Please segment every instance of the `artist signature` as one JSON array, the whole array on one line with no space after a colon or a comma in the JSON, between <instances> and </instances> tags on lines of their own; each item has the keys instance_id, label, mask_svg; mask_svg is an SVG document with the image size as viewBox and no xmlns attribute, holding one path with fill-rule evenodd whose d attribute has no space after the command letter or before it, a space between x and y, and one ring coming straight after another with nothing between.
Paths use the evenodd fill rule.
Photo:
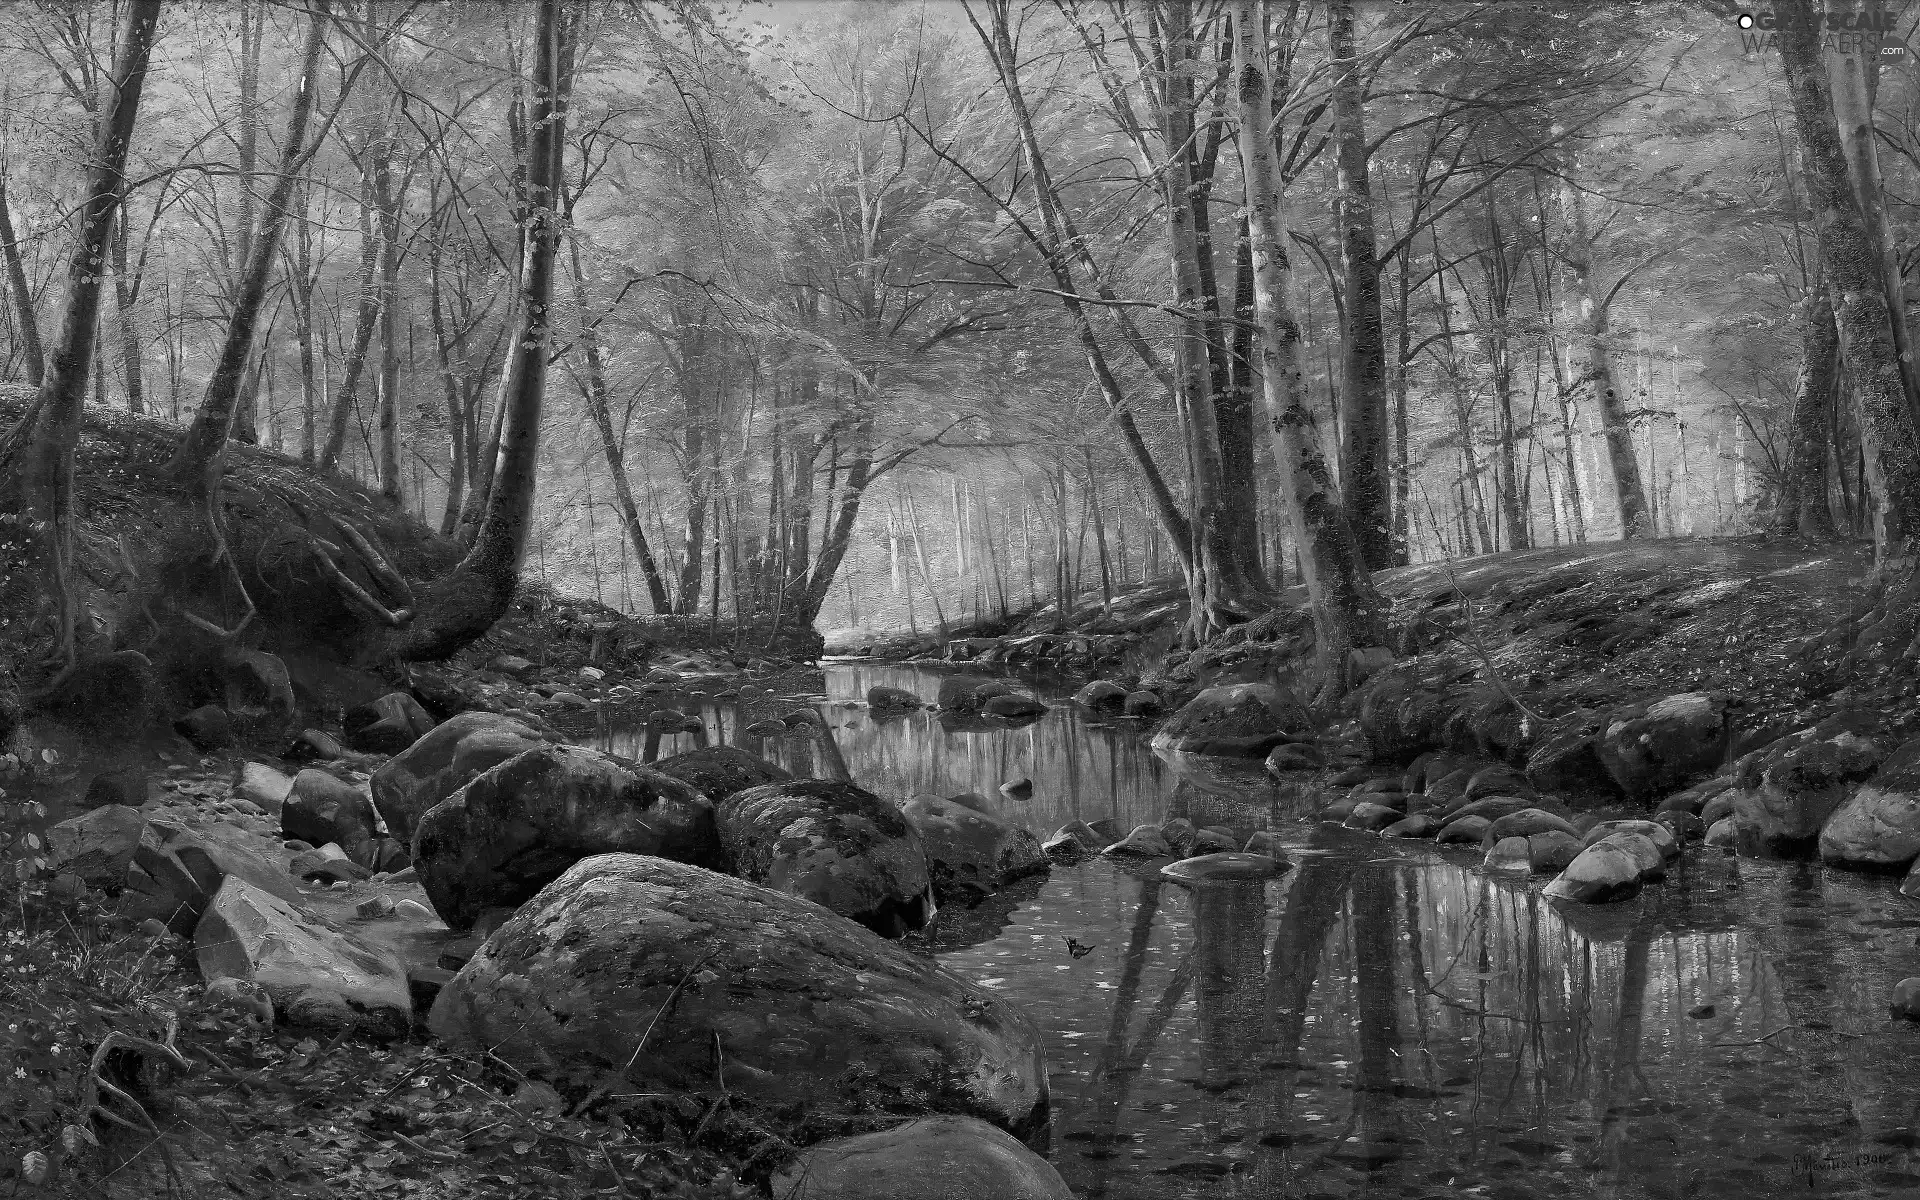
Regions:
<instances>
[{"instance_id":1,"label":"artist signature","mask_svg":"<svg viewBox=\"0 0 1920 1200\"><path fill-rule=\"evenodd\" d=\"M1905 1157L1892 1152L1861 1151L1863 1152L1834 1154L1798 1153L1793 1156L1791 1171L1793 1176L1812 1178L1820 1174L1833 1173L1847 1173L1871 1167L1889 1165Z\"/></svg>"}]
</instances>

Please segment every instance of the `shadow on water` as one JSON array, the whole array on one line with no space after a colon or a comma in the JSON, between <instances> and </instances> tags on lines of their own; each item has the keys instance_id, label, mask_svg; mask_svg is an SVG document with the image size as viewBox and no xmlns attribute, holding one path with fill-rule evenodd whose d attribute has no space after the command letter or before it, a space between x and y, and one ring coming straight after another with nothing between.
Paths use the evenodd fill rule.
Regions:
<instances>
[{"instance_id":1,"label":"shadow on water","mask_svg":"<svg viewBox=\"0 0 1920 1200\"><path fill-rule=\"evenodd\" d=\"M1739 1197L1790 1194L1907 1197L1920 1194L1920 1035L1889 1020L1883 1004L1895 980L1920 972L1920 906L1899 897L1891 881L1799 865L1689 856L1667 881L1628 905L1561 909L1530 887L1482 876L1475 856L1380 840L1300 819L1311 795L1274 786L1252 769L1157 760L1138 728L1058 706L1033 725L944 728L933 713L876 722L843 702L879 682L934 696L939 676L904 667L833 666L823 712L835 741L777 739L763 749L797 771L831 771L836 756L854 780L885 795L981 793L988 807L1043 834L1068 820L1114 817L1124 826L1185 814L1197 823L1273 829L1296 868L1272 881L1179 888L1148 869L1099 860L1055 870L930 945L947 966L1020 1002L1045 1035L1055 1103L1054 1160L1078 1196L1115 1198L1449 1196ZM756 748L722 709L707 710L705 738ZM1031 801L1002 797L997 784L1024 775L1036 782ZM692 748L693 735L673 735L652 747L659 755ZM1068 937L1093 951L1070 956Z\"/></svg>"}]
</instances>

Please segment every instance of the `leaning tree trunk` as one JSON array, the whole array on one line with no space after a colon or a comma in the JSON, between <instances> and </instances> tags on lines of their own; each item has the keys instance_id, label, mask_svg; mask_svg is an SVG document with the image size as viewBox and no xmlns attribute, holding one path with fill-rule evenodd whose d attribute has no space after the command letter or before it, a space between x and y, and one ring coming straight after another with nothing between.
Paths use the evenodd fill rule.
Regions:
<instances>
[{"instance_id":1,"label":"leaning tree trunk","mask_svg":"<svg viewBox=\"0 0 1920 1200\"><path fill-rule=\"evenodd\" d=\"M1308 408L1299 355L1299 329L1286 301L1288 263L1285 232L1270 123L1274 112L1272 82L1266 60L1266 25L1263 0L1234 0L1235 72L1238 81L1239 137L1253 260L1261 371L1276 461L1284 478L1283 490L1314 618L1323 698L1334 698L1345 689L1349 650L1381 641L1380 602L1331 479Z\"/></svg>"},{"instance_id":2,"label":"leaning tree trunk","mask_svg":"<svg viewBox=\"0 0 1920 1200\"><path fill-rule=\"evenodd\" d=\"M1342 429L1340 482L1349 522L1365 562L1375 570L1391 565L1393 557L1392 488L1385 374L1385 351L1376 238L1363 105L1364 86L1356 60L1353 0L1332 0L1329 13L1330 50L1335 71L1332 110L1338 169L1337 207L1341 240L1345 321L1340 405Z\"/></svg>"},{"instance_id":3,"label":"leaning tree trunk","mask_svg":"<svg viewBox=\"0 0 1920 1200\"><path fill-rule=\"evenodd\" d=\"M260 228L249 240L249 255L222 346L200 408L170 463L169 472L207 498L215 493L223 476L225 452L242 399L257 329L294 190L311 151L307 144L307 129L311 116L328 25L331 0L312 0L300 85L289 119L278 174L263 211Z\"/></svg>"},{"instance_id":4,"label":"leaning tree trunk","mask_svg":"<svg viewBox=\"0 0 1920 1200\"><path fill-rule=\"evenodd\" d=\"M1801 303L1803 356L1789 424L1788 457L1771 531L1777 535L1797 532L1810 536L1831 536L1833 530L1827 504L1827 466L1833 398L1837 383L1839 342L1831 296L1822 273Z\"/></svg>"},{"instance_id":5,"label":"leaning tree trunk","mask_svg":"<svg viewBox=\"0 0 1920 1200\"><path fill-rule=\"evenodd\" d=\"M1583 382L1591 385L1614 483L1621 538L1652 536L1651 514L1625 407L1618 393L1607 343L1610 332L1609 306L1605 297L1596 297L1591 237L1586 225L1583 200L1569 164L1564 176L1562 193L1567 228L1562 253L1570 271L1581 319L1577 337L1586 359L1571 385L1577 387Z\"/></svg>"},{"instance_id":6,"label":"leaning tree trunk","mask_svg":"<svg viewBox=\"0 0 1920 1200\"><path fill-rule=\"evenodd\" d=\"M378 415L378 465L381 495L398 505L401 501L398 423L400 365L398 295L400 264L400 211L405 197L396 191L393 169L394 138L387 136L376 151L374 167L374 187L381 237L380 294L382 353Z\"/></svg>"},{"instance_id":7,"label":"leaning tree trunk","mask_svg":"<svg viewBox=\"0 0 1920 1200\"><path fill-rule=\"evenodd\" d=\"M17 334L24 359L28 382L36 388L42 385L44 376L44 353L40 337L34 298L24 265L11 217L4 173L0 173L0 252L4 252L9 288L15 305L17 317Z\"/></svg>"},{"instance_id":8,"label":"leaning tree trunk","mask_svg":"<svg viewBox=\"0 0 1920 1200\"><path fill-rule=\"evenodd\" d=\"M1874 515L1876 559L1885 562L1913 535L1920 512L1920 448L1891 331L1882 263L1850 178L1808 0L1785 0L1775 8L1780 18L1780 51L1793 105L1805 176L1824 264L1835 300L1835 317L1844 360L1854 388L1864 435L1877 449L1883 488Z\"/></svg>"},{"instance_id":9,"label":"leaning tree trunk","mask_svg":"<svg viewBox=\"0 0 1920 1200\"><path fill-rule=\"evenodd\" d=\"M537 23L527 189L530 211L527 260L519 300L521 323L510 353L515 362L493 480L473 546L457 567L422 597L419 614L394 640L391 648L404 659L428 660L448 657L481 636L508 610L516 590L531 528L544 391L552 339L552 303L556 255L563 228L559 206L564 178L565 123L580 9L566 0L541 0Z\"/></svg>"},{"instance_id":10,"label":"leaning tree trunk","mask_svg":"<svg viewBox=\"0 0 1920 1200\"><path fill-rule=\"evenodd\" d=\"M117 222L114 240L113 270L116 298L116 310L120 332L123 372L129 413L141 413L145 411L142 349L134 311L139 290L138 281L130 279L128 273L128 238L125 220Z\"/></svg>"},{"instance_id":11,"label":"leaning tree trunk","mask_svg":"<svg viewBox=\"0 0 1920 1200\"><path fill-rule=\"evenodd\" d=\"M56 651L64 661L62 673L76 664L75 606L70 587L75 461L90 370L95 357L102 286L101 265L109 260L114 225L125 187L125 167L161 9L161 0L130 0L120 34L113 76L99 124L99 139L79 216L79 236L69 267L67 304L61 331L36 401L18 428L0 441L0 507L21 513L47 526L48 591L54 602L58 626Z\"/></svg>"},{"instance_id":12,"label":"leaning tree trunk","mask_svg":"<svg viewBox=\"0 0 1920 1200\"><path fill-rule=\"evenodd\" d=\"M371 173L362 184L360 223L362 237L359 302L353 339L329 417L327 437L318 462L323 469L335 469L345 448L350 421L354 413L359 389L380 311L380 294L376 282L379 261L377 225Z\"/></svg>"}]
</instances>

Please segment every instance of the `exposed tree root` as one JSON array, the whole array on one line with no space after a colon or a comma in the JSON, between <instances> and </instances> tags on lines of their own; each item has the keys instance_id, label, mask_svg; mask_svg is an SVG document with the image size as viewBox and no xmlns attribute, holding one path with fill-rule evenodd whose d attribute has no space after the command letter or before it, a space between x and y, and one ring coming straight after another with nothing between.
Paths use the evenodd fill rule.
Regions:
<instances>
[{"instance_id":1,"label":"exposed tree root","mask_svg":"<svg viewBox=\"0 0 1920 1200\"><path fill-rule=\"evenodd\" d=\"M253 620L258 611L247 590L237 562L233 556L217 514L213 495L209 494L206 500L205 515L214 546L212 565L216 567L225 564L246 611L244 616L229 630L189 611L181 604L174 608L183 619L222 642L230 641L240 635Z\"/></svg>"},{"instance_id":2,"label":"exposed tree root","mask_svg":"<svg viewBox=\"0 0 1920 1200\"><path fill-rule=\"evenodd\" d=\"M377 597L351 577L341 564L348 551L314 532L312 515L303 505L282 495L283 501L298 514L305 525L307 545L323 576L350 606L389 628L404 628L414 617L415 596L404 577L369 539L349 522L336 517L331 522L384 597Z\"/></svg>"}]
</instances>

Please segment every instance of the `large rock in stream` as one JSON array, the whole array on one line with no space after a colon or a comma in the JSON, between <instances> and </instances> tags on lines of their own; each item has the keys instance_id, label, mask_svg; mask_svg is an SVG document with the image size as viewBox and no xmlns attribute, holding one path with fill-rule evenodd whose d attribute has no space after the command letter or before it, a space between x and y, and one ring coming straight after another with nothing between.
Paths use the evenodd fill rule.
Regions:
<instances>
[{"instance_id":1,"label":"large rock in stream","mask_svg":"<svg viewBox=\"0 0 1920 1200\"><path fill-rule=\"evenodd\" d=\"M1872 778L1863 784L1828 818L1819 835L1820 859L1832 865L1854 869L1887 870L1904 868L1920 857L1920 739L1906 741L1889 756Z\"/></svg>"},{"instance_id":2,"label":"large rock in stream","mask_svg":"<svg viewBox=\"0 0 1920 1200\"><path fill-rule=\"evenodd\" d=\"M1050 861L1034 833L962 804L929 796L917 796L902 804L901 813L920 836L936 897L942 902L971 903L1019 879L1049 871Z\"/></svg>"},{"instance_id":3,"label":"large rock in stream","mask_svg":"<svg viewBox=\"0 0 1920 1200\"><path fill-rule=\"evenodd\" d=\"M1717 767L1726 754L1728 735L1725 698L1712 693L1696 692L1669 696L1618 712L1607 720L1595 740L1595 752L1620 789L1631 798L1678 788Z\"/></svg>"},{"instance_id":4,"label":"large rock in stream","mask_svg":"<svg viewBox=\"0 0 1920 1200\"><path fill-rule=\"evenodd\" d=\"M1738 787L1730 791L1741 853L1801 854L1809 849L1833 813L1880 764L1884 755L1874 740L1839 722L1822 722L1741 759L1737 771Z\"/></svg>"},{"instance_id":5,"label":"large rock in stream","mask_svg":"<svg viewBox=\"0 0 1920 1200\"><path fill-rule=\"evenodd\" d=\"M452 928L470 928L485 908L519 906L583 858L611 852L643 853L684 861L717 864L719 848L712 805L693 788L664 774L579 747L544 744L488 769L425 815L413 840L414 866L437 913Z\"/></svg>"},{"instance_id":6,"label":"large rock in stream","mask_svg":"<svg viewBox=\"0 0 1920 1200\"><path fill-rule=\"evenodd\" d=\"M719 838L732 874L774 890L807 899L892 938L927 925L937 909L921 835L894 805L850 783L826 780L796 780L749 789L726 799L715 809Z\"/></svg>"},{"instance_id":7,"label":"large rock in stream","mask_svg":"<svg viewBox=\"0 0 1920 1200\"><path fill-rule=\"evenodd\" d=\"M536 731L517 720L492 712L468 712L450 718L374 771L371 781L373 803L393 836L409 843L419 822L426 813L484 771L519 754L546 744Z\"/></svg>"},{"instance_id":8,"label":"large rock in stream","mask_svg":"<svg viewBox=\"0 0 1920 1200\"><path fill-rule=\"evenodd\" d=\"M1230 757L1263 758L1279 744L1303 739L1310 728L1309 716L1298 702L1270 684L1245 683L1206 689L1169 718L1153 738L1153 747L1160 751Z\"/></svg>"},{"instance_id":9,"label":"large rock in stream","mask_svg":"<svg viewBox=\"0 0 1920 1200\"><path fill-rule=\"evenodd\" d=\"M656 858L615 853L579 861L507 921L441 991L429 1017L431 1032L458 1045L488 1048L518 1069L548 1079L607 1075L624 1090L680 1092L710 1088L722 1072L729 1090L778 1115L929 1112L976 1116L1027 1140L1039 1136L1048 1121L1047 1078L1039 1034L1027 1017L1008 1002L808 901L748 882Z\"/></svg>"}]
</instances>

